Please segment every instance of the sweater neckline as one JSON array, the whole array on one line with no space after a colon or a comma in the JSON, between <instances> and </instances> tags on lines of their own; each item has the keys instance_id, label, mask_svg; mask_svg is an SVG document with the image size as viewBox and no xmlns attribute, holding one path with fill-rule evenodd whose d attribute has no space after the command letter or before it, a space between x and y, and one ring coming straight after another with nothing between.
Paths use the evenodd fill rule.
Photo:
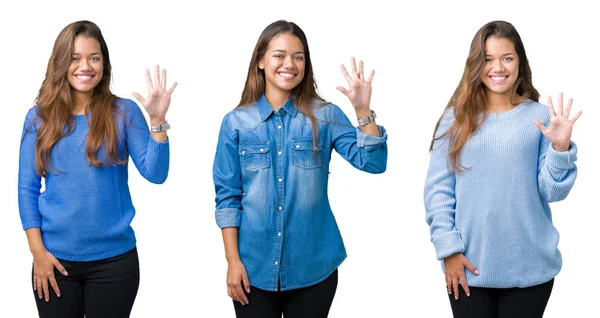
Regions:
<instances>
[{"instance_id":1,"label":"sweater neckline","mask_svg":"<svg viewBox=\"0 0 600 318\"><path fill-rule=\"evenodd\" d=\"M503 112L497 112L484 114L485 118L490 119L501 119L506 118L513 117L517 114L524 108L524 104L530 103L532 101L528 100L523 100L522 102L515 106L513 108Z\"/></svg>"}]
</instances>

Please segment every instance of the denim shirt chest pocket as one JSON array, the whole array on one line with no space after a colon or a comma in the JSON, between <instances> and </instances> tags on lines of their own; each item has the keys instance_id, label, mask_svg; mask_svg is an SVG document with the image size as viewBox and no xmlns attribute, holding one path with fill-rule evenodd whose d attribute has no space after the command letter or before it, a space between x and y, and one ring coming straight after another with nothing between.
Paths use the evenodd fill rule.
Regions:
<instances>
[{"instance_id":1,"label":"denim shirt chest pocket","mask_svg":"<svg viewBox=\"0 0 600 318\"><path fill-rule=\"evenodd\" d=\"M245 170L254 171L258 171L270 167L271 163L271 157L269 153L270 147L270 142L257 142L255 143L247 143L239 145L239 154L241 161L242 166Z\"/></svg>"},{"instance_id":2,"label":"denim shirt chest pocket","mask_svg":"<svg viewBox=\"0 0 600 318\"><path fill-rule=\"evenodd\" d=\"M290 140L290 144L292 151L292 155L291 157L293 165L304 169L311 169L320 168L324 167L324 161L323 140L319 139L316 146L316 157L315 155L313 138L311 137L309 138L293 138Z\"/></svg>"}]
</instances>

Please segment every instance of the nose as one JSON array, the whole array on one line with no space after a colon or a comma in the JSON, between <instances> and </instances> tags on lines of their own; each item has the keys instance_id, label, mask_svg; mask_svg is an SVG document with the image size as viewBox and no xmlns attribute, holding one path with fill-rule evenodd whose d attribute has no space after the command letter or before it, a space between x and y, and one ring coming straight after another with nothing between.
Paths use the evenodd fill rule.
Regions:
<instances>
[{"instance_id":1,"label":"nose","mask_svg":"<svg viewBox=\"0 0 600 318\"><path fill-rule=\"evenodd\" d=\"M501 59L496 61L495 61L493 65L493 70L496 72L501 73L499 72L504 72L505 68Z\"/></svg>"},{"instance_id":2,"label":"nose","mask_svg":"<svg viewBox=\"0 0 600 318\"><path fill-rule=\"evenodd\" d=\"M79 62L79 70L82 71L90 71L91 69L89 61L86 59L81 59Z\"/></svg>"},{"instance_id":3,"label":"nose","mask_svg":"<svg viewBox=\"0 0 600 318\"><path fill-rule=\"evenodd\" d=\"M288 69L292 69L294 67L293 58L294 57L288 56L284 58L284 68Z\"/></svg>"}]
</instances>

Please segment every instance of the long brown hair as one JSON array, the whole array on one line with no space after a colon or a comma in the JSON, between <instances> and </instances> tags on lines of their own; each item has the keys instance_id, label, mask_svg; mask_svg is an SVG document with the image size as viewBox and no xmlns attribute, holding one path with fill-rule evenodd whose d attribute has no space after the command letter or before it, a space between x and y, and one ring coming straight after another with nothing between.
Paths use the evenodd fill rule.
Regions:
<instances>
[{"instance_id":1,"label":"long brown hair","mask_svg":"<svg viewBox=\"0 0 600 318\"><path fill-rule=\"evenodd\" d=\"M481 77L484 67L486 53L485 46L487 39L493 36L511 41L515 48L519 61L519 75L513 87L510 100L513 105L517 105L520 101L520 97L538 102L539 93L532 84L532 75L524 46L519 34L512 24L504 21L492 21L481 27L472 40L469 53L461 80L436 125L430 147L431 152L435 141L448 135L450 140L449 155L454 171L459 172L464 169L459 159L463 147L480 126L484 119L480 114L485 114L486 94L486 86L481 82ZM446 132L437 138L435 136L442 120L448 111L454 111L454 122Z\"/></svg>"},{"instance_id":2,"label":"long brown hair","mask_svg":"<svg viewBox=\"0 0 600 318\"><path fill-rule=\"evenodd\" d=\"M46 177L50 169L55 169L50 159L50 151L59 140L73 132L75 128L75 122L72 111L76 101L67 77L72 58L74 41L77 36L82 36L96 39L100 45L103 63L103 75L99 83L94 89L92 98L85 110L86 116L90 111L92 120L88 122L90 126L86 141L85 150L86 157L91 166L102 166L103 162L98 157L98 151L105 146L107 165L116 164L124 162L117 154L117 128L115 123L114 114L118 112L115 104L116 96L110 91L111 67L107 45L98 26L91 21L78 21L68 25L61 31L56 40L49 60L45 78L41 86L36 100L37 108L37 116L41 122L37 132L36 147L36 170L39 176Z\"/></svg>"},{"instance_id":3,"label":"long brown hair","mask_svg":"<svg viewBox=\"0 0 600 318\"><path fill-rule=\"evenodd\" d=\"M312 125L314 150L316 153L317 138L318 140L317 120L312 111L312 99L324 100L317 92L317 85L314 78L310 56L310 52L306 36L300 27L294 23L283 20L279 20L272 23L263 30L257 42L253 52L244 89L238 107L245 106L255 103L265 92L265 75L263 70L259 68L259 63L266 53L270 42L272 38L282 33L289 33L299 38L303 44L305 63L305 72L304 77L300 83L294 88L292 92L294 104L299 112L305 115L311 120Z\"/></svg>"}]
</instances>

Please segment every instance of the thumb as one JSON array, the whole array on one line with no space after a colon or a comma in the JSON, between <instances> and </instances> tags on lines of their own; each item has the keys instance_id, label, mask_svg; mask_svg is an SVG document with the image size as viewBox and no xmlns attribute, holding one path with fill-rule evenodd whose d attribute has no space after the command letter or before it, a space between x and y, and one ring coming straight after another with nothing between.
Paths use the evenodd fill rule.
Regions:
<instances>
[{"instance_id":1,"label":"thumb","mask_svg":"<svg viewBox=\"0 0 600 318\"><path fill-rule=\"evenodd\" d=\"M68 272L66 270L58 260L54 259L53 263L54 267L58 269L64 276L68 276Z\"/></svg>"},{"instance_id":2,"label":"thumb","mask_svg":"<svg viewBox=\"0 0 600 318\"><path fill-rule=\"evenodd\" d=\"M478 275L480 274L476 267L472 264L471 264L469 260L465 257L463 262L464 266L468 268L473 274Z\"/></svg>"},{"instance_id":3,"label":"thumb","mask_svg":"<svg viewBox=\"0 0 600 318\"><path fill-rule=\"evenodd\" d=\"M336 86L336 89L343 93L344 95L348 96L349 92L346 88L340 86Z\"/></svg>"},{"instance_id":4,"label":"thumb","mask_svg":"<svg viewBox=\"0 0 600 318\"><path fill-rule=\"evenodd\" d=\"M534 120L533 123L541 130L539 131L545 132L543 131L547 128L538 120Z\"/></svg>"},{"instance_id":5,"label":"thumb","mask_svg":"<svg viewBox=\"0 0 600 318\"><path fill-rule=\"evenodd\" d=\"M250 285L248 277L246 272L244 271L242 274L242 278L243 284L247 293L250 293Z\"/></svg>"},{"instance_id":6,"label":"thumb","mask_svg":"<svg viewBox=\"0 0 600 318\"><path fill-rule=\"evenodd\" d=\"M139 94L137 92L133 92L132 94L140 103L145 104L145 98L144 98Z\"/></svg>"}]
</instances>

